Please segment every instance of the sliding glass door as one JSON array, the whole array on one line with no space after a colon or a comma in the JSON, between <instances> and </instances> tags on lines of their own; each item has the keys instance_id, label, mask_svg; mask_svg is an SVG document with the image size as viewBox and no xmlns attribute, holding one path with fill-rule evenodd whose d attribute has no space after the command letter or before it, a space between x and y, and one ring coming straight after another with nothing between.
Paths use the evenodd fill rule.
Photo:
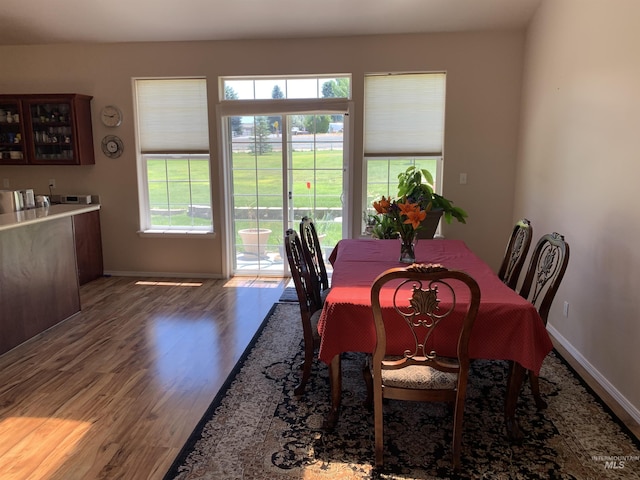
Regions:
<instances>
[{"instance_id":1,"label":"sliding glass door","mask_svg":"<svg viewBox=\"0 0 640 480\"><path fill-rule=\"evenodd\" d=\"M284 233L289 227L298 230L300 219L306 215L314 220L326 257L342 236L345 223L344 192L345 151L344 146L345 115L323 112L311 114L287 114L251 115L227 117L227 142L229 182L231 195L228 214L232 224L231 269L233 274L286 275L288 271L283 241Z\"/></svg>"}]
</instances>

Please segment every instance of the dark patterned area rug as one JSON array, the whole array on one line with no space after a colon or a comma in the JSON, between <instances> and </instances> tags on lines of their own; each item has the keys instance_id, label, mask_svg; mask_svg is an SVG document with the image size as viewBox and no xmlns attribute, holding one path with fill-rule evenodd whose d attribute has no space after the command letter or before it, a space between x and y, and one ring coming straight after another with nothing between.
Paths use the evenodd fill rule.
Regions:
<instances>
[{"instance_id":1,"label":"dark patterned area rug","mask_svg":"<svg viewBox=\"0 0 640 480\"><path fill-rule=\"evenodd\" d=\"M463 431L462 471L456 477L451 470L451 440L452 418L446 405L390 401L385 407L385 469L373 469L373 414L362 405L365 389L361 374L363 354L347 354L343 361L343 405L339 422L334 431L325 432L321 426L329 408L328 368L317 361L305 394L299 399L293 395L302 358L298 305L278 304L261 334L224 395L218 397L165 478L170 479L264 479L275 480L306 479L574 479L587 480L640 478L640 450L637 440L627 434L556 355L548 355L541 372L541 390L549 405L548 409L538 413L527 387L522 392L518 412L526 438L521 445L512 445L507 441L503 425L503 403L507 369L506 361L475 361L470 377Z\"/></svg>"},{"instance_id":2,"label":"dark patterned area rug","mask_svg":"<svg viewBox=\"0 0 640 480\"><path fill-rule=\"evenodd\" d=\"M298 299L297 294L295 287L296 286L287 286L287 287L283 289L283 292L279 300L279 302L284 303L298 303Z\"/></svg>"}]
</instances>

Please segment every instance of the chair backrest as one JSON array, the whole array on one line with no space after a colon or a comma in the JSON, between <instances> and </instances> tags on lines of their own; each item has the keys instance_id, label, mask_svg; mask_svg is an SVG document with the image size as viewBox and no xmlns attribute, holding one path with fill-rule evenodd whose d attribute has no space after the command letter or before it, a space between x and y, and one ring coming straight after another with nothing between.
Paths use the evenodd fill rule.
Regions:
<instances>
[{"instance_id":1,"label":"chair backrest","mask_svg":"<svg viewBox=\"0 0 640 480\"><path fill-rule=\"evenodd\" d=\"M320 308L320 304L313 290L312 273L311 273L304 255L302 244L296 231L292 229L288 229L285 234L284 240L286 253L291 273L294 283L302 315L310 315Z\"/></svg>"},{"instance_id":2,"label":"chair backrest","mask_svg":"<svg viewBox=\"0 0 640 480\"><path fill-rule=\"evenodd\" d=\"M498 273L499 278L512 289L515 290L522 269L532 240L533 229L529 220L524 218L516 222L506 248L503 260Z\"/></svg>"},{"instance_id":3,"label":"chair backrest","mask_svg":"<svg viewBox=\"0 0 640 480\"><path fill-rule=\"evenodd\" d=\"M559 233L555 233L543 235L539 240L533 252L527 272L519 294L535 305L538 312L546 325L549 311L567 267L569 259L569 245Z\"/></svg>"},{"instance_id":4,"label":"chair backrest","mask_svg":"<svg viewBox=\"0 0 640 480\"><path fill-rule=\"evenodd\" d=\"M314 280L314 285L319 296L321 290L325 290L329 288L328 277L323 257L322 250L314 223L309 217L305 216L301 220L299 229L305 256L308 264L313 267L314 272L316 276Z\"/></svg>"},{"instance_id":5,"label":"chair backrest","mask_svg":"<svg viewBox=\"0 0 640 480\"><path fill-rule=\"evenodd\" d=\"M440 265L423 265L415 264L405 268L393 268L384 272L374 281L371 291L371 297L377 340L373 358L374 376L379 373L377 369L385 368L396 369L411 365L427 365L438 370L448 372L458 372L469 368L468 344L480 301L480 289L475 280L467 274L461 271L449 270ZM442 324L451 324L441 329L443 333L456 325L459 331L456 335L458 364L453 364L439 356L434 343L435 337L434 333ZM399 353L387 351L388 340L383 317L388 322L393 322L394 329L406 328L409 332L401 337L406 339L406 345L396 345L404 351L403 358L392 365L381 367L383 357L389 353ZM394 343L398 341L399 330L394 330Z\"/></svg>"}]
</instances>

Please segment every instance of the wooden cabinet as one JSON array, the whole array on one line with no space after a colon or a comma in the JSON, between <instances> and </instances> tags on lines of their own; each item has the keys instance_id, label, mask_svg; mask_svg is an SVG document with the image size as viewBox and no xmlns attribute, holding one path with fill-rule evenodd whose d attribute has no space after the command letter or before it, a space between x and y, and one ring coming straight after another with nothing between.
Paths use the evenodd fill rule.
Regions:
<instances>
[{"instance_id":1,"label":"wooden cabinet","mask_svg":"<svg viewBox=\"0 0 640 480\"><path fill-rule=\"evenodd\" d=\"M99 211L98 210L73 216L75 246L79 284L82 285L103 276L103 264L101 234Z\"/></svg>"},{"instance_id":2,"label":"wooden cabinet","mask_svg":"<svg viewBox=\"0 0 640 480\"><path fill-rule=\"evenodd\" d=\"M72 219L68 216L0 231L0 313L0 355L28 339L80 311L80 300L73 238Z\"/></svg>"},{"instance_id":3,"label":"wooden cabinet","mask_svg":"<svg viewBox=\"0 0 640 480\"><path fill-rule=\"evenodd\" d=\"M0 164L25 165L87 165L95 163L91 117L91 96L76 94L25 94L23 95L0 95Z\"/></svg>"}]
</instances>

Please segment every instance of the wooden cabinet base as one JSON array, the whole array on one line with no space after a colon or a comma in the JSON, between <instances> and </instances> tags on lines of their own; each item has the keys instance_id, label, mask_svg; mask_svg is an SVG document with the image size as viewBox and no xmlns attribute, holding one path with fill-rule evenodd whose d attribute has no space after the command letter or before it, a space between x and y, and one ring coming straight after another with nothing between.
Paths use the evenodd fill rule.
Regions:
<instances>
[{"instance_id":1,"label":"wooden cabinet base","mask_svg":"<svg viewBox=\"0 0 640 480\"><path fill-rule=\"evenodd\" d=\"M0 355L19 344L80 311L80 302L72 217L71 216L11 229L0 232L0 326Z\"/></svg>"},{"instance_id":2,"label":"wooden cabinet base","mask_svg":"<svg viewBox=\"0 0 640 480\"><path fill-rule=\"evenodd\" d=\"M83 285L102 276L103 274L103 263L101 238L100 217L99 211L96 211L80 214L73 217L79 284Z\"/></svg>"}]
</instances>

